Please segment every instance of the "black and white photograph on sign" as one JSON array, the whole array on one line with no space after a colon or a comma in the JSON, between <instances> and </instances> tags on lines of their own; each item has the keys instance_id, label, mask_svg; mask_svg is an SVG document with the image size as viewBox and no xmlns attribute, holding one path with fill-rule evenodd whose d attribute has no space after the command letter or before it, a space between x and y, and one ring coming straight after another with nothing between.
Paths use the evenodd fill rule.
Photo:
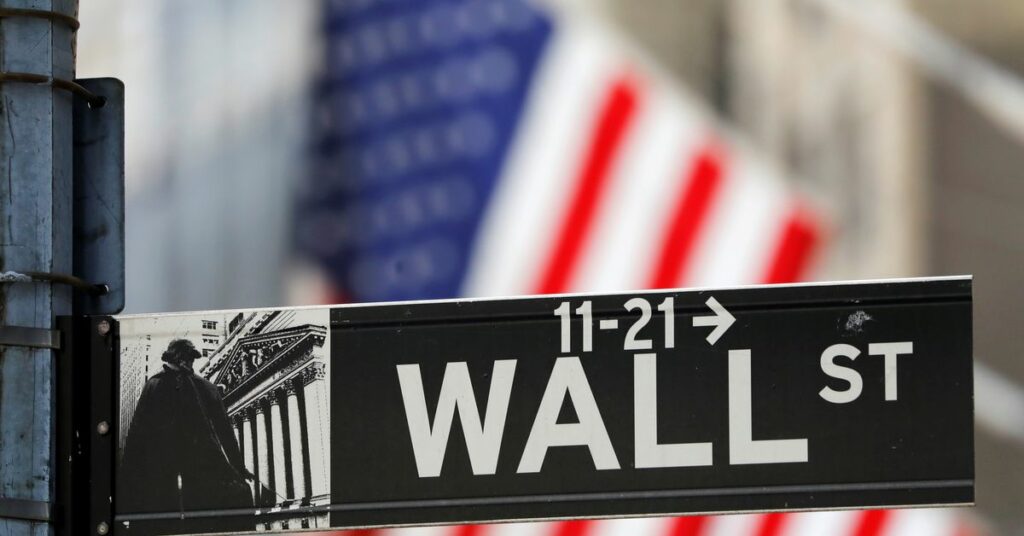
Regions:
<instances>
[{"instance_id":1,"label":"black and white photograph on sign","mask_svg":"<svg viewBox=\"0 0 1024 536\"><path fill-rule=\"evenodd\" d=\"M329 373L330 339L326 309L294 309L290 310L225 311L121 318L120 396L118 433L116 506L119 514L130 518L118 527L119 533L151 535L303 529L327 526L327 515L311 513L311 508L330 504L330 432ZM192 513L216 510L238 514L196 519Z\"/></svg>"}]
</instances>

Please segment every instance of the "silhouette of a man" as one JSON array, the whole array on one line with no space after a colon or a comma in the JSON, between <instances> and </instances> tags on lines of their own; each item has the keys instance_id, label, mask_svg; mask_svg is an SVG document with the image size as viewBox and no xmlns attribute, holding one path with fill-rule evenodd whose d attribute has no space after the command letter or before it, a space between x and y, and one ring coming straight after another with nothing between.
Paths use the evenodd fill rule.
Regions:
<instances>
[{"instance_id":1,"label":"silhouette of a man","mask_svg":"<svg viewBox=\"0 0 1024 536\"><path fill-rule=\"evenodd\" d=\"M178 339L171 342L162 356L163 369L146 382L131 423L118 476L117 511L123 514L163 514L162 518L131 521L129 529L130 534L153 534L246 531L254 530L252 491L245 480L253 478L246 468L219 391L214 385L194 373L193 363L200 355L190 340ZM224 514L213 517L189 518L189 512L233 509L237 515Z\"/></svg>"}]
</instances>

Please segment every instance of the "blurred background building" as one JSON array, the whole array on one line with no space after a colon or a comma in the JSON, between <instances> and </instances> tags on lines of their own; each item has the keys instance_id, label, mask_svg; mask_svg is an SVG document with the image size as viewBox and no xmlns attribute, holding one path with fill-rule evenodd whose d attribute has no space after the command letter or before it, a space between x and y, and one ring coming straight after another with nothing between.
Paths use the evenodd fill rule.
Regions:
<instances>
[{"instance_id":1,"label":"blurred background building","mask_svg":"<svg viewBox=\"0 0 1024 536\"><path fill-rule=\"evenodd\" d=\"M658 284L732 284L799 278L844 279L972 273L975 277L977 509L949 511L926 510L854 519L847 514L793 516L784 532L759 516L732 516L699 526L687 534L952 534L961 530L1024 535L1024 363L1017 358L1016 326L1024 322L1019 267L1024 265L1024 82L1024 5L1010 0L976 2L872 0L853 8L834 0L768 0L757 2L694 0L552 0L531 5L528 19L514 19L519 2L500 2L490 18L472 19L476 2L357 0L294 2L282 0L82 0L78 76L116 76L127 83L128 312L224 308L403 297L628 288ZM595 72L608 62L598 59L577 78L549 76L544 67L579 26L587 28L596 49L628 57L638 76L623 78L620 107L629 110L633 88L661 103L653 116L641 115L636 157L608 163L611 184L637 176L637 190L664 187L672 181L644 182L646 162L672 159L660 137L682 121L713 133L691 181L713 192L723 162L752 186L750 196L799 201L813 213L811 227L776 245L800 262L775 278L738 270L771 245L772 235L744 238L752 250L708 259L697 255L686 279L674 258L657 261L672 277L615 278L584 263L575 274L546 275L541 261L531 282L518 281L512 268L528 257L548 255L544 247L572 251L570 228L534 218L546 199L530 189L520 200L525 212L499 206L518 202L506 190L558 161L559 150L523 149L524 131L584 153L588 128L562 132L553 114L546 122L523 92L576 95L602 109ZM492 38L515 53L511 64L499 53L481 56L482 81L471 66L445 74L456 89L475 86L505 98L475 97L430 108L423 120L465 117L450 136L502 149L496 171L471 160L453 162L415 191L416 173L395 174L402 187L360 190L358 173L330 175L353 164L336 117L324 111L340 92L350 98L405 68L340 75L346 53L359 62L380 52L366 26L438 5L436 24L447 29L446 8L466 5L467 28L484 31L483 21L523 24L527 33ZM384 231L393 230L400 215L463 215L432 229L458 238L453 243L430 241L410 231L384 245L359 242L325 252L314 243L342 242L346 232L375 230L372 210L380 202ZM685 217L666 217L676 234L619 236L597 224L596 235L638 247L664 239L708 254ZM503 229L547 229L551 243L497 253L480 242L517 244ZM433 286L409 282L436 258L452 259L451 279ZM756 210L731 209L723 237L760 226ZM485 49L455 43L425 65ZM512 120L500 114L513 109L523 117L514 143L503 129ZM359 135L359 143L371 143L396 131L388 125ZM622 207L650 207L645 202L613 189ZM609 524L601 531L656 531L660 528ZM362 261L393 257L404 272ZM679 214L701 212L701 202L682 202ZM425 243L419 254L401 257L402 248ZM480 103L478 115L462 115L469 101ZM569 114L568 100L551 105L554 112ZM384 153L388 166L400 161L402 153ZM316 220L333 206L339 219ZM312 245L299 240L319 228ZM346 39L370 35L349 47Z\"/></svg>"}]
</instances>

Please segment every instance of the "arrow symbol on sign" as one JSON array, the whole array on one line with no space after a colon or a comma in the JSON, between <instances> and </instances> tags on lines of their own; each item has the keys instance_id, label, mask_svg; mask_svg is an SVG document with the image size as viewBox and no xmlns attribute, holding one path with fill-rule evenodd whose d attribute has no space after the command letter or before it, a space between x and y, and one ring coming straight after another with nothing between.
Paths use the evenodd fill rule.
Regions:
<instances>
[{"instance_id":1,"label":"arrow symbol on sign","mask_svg":"<svg viewBox=\"0 0 1024 536\"><path fill-rule=\"evenodd\" d=\"M714 329L707 335L706 339L709 344L714 345L717 341L731 326L735 321L735 317L730 313L713 297L709 297L705 304L716 314L707 316L698 316L693 318L693 327L701 327L714 326Z\"/></svg>"}]
</instances>

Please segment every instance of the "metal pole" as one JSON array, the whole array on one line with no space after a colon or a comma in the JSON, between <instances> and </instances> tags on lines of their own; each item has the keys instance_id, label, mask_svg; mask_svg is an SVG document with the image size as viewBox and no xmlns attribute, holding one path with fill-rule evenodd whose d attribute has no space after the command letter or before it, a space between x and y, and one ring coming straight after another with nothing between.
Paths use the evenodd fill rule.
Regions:
<instances>
[{"instance_id":1,"label":"metal pole","mask_svg":"<svg viewBox=\"0 0 1024 536\"><path fill-rule=\"evenodd\" d=\"M0 72L44 75L49 82L35 84L12 75L0 82L0 270L72 273L72 99L76 98L61 81L73 81L75 68L74 31L78 0L0 0ZM44 536L53 534L52 506L55 474L54 386L55 378L54 353L51 349L0 345L0 534L14 536ZM70 287L52 282L0 284L0 326L54 329L56 315L71 313Z\"/></svg>"}]
</instances>

